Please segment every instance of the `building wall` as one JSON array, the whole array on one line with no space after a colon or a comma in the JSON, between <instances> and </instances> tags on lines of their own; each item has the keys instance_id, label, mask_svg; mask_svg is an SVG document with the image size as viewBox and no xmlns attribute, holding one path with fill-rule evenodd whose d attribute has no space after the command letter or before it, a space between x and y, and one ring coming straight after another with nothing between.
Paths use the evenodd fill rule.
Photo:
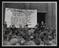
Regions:
<instances>
[{"instance_id":1,"label":"building wall","mask_svg":"<svg viewBox=\"0 0 59 48\"><path fill-rule=\"evenodd\" d=\"M56 4L54 3L49 3L48 6L48 11L46 17L46 22L49 27L54 26L56 26Z\"/></svg>"},{"instance_id":2,"label":"building wall","mask_svg":"<svg viewBox=\"0 0 59 48\"><path fill-rule=\"evenodd\" d=\"M44 3L18 3L20 4L16 3L7 3L3 4L3 12L5 13L5 8L12 8L25 9L37 9L37 12L46 12L48 8L46 7L48 7L46 2L46 4ZM4 15L6 14L4 14L2 15L5 17Z\"/></svg>"},{"instance_id":3,"label":"building wall","mask_svg":"<svg viewBox=\"0 0 59 48\"><path fill-rule=\"evenodd\" d=\"M55 20L56 16L55 11L56 7L55 9L55 4L53 3L22 3L16 4L18 3L15 4L11 3L13 4L8 3L10 4L4 4L3 7L4 11L2 12L5 12L5 8L7 8L5 7L12 8L25 9L37 9L37 12L41 12L46 13L46 22L49 27L51 27L51 25L55 25ZM4 14L3 16L5 17Z\"/></svg>"}]
</instances>

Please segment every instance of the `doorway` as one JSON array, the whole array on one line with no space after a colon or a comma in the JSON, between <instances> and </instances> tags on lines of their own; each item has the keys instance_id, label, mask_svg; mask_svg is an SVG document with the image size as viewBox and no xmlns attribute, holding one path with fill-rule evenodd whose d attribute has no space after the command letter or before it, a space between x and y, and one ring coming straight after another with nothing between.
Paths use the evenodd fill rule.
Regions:
<instances>
[{"instance_id":1,"label":"doorway","mask_svg":"<svg viewBox=\"0 0 59 48\"><path fill-rule=\"evenodd\" d=\"M41 26L41 22L42 20L45 24L45 21L46 13L37 13L37 22L39 25L40 26Z\"/></svg>"}]
</instances>

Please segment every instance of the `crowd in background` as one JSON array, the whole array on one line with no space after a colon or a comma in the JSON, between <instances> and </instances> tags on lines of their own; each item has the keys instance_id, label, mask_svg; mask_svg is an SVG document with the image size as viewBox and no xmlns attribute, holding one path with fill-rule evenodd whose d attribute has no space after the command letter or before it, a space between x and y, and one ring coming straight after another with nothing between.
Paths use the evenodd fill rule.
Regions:
<instances>
[{"instance_id":1,"label":"crowd in background","mask_svg":"<svg viewBox=\"0 0 59 48\"><path fill-rule=\"evenodd\" d=\"M7 23L3 24L3 45L52 45L56 44L56 29L53 27L49 28L45 23L41 22L41 25L37 24L34 28L28 28L26 24L25 28L20 27L22 28L17 28L13 25L8 28L7 29L7 24L5 24ZM7 43L6 44L6 42L7 42Z\"/></svg>"}]
</instances>

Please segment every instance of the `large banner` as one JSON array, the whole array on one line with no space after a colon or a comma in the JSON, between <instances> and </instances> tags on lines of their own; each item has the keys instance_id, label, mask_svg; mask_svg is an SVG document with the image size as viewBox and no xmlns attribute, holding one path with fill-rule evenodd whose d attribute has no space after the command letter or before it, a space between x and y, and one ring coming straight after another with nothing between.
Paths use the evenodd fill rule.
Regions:
<instances>
[{"instance_id":1,"label":"large banner","mask_svg":"<svg viewBox=\"0 0 59 48\"><path fill-rule=\"evenodd\" d=\"M5 10L5 20L7 24L7 28L8 27L11 25L15 25L18 29L21 25L22 27L23 29L24 27L27 23L29 28L34 28L37 23L37 10L31 10L19 9L7 8Z\"/></svg>"}]
</instances>

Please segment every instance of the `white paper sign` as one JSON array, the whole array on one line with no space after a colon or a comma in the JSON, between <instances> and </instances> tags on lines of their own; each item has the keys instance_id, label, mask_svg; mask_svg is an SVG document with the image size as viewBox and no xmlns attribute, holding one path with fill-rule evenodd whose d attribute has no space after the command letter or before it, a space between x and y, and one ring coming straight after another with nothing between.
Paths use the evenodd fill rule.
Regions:
<instances>
[{"instance_id":1,"label":"white paper sign","mask_svg":"<svg viewBox=\"0 0 59 48\"><path fill-rule=\"evenodd\" d=\"M5 10L5 20L7 24L7 28L8 27L11 25L15 25L18 29L21 25L24 29L24 27L27 23L29 28L34 28L37 23L37 10L31 10L19 9L7 8Z\"/></svg>"}]
</instances>

